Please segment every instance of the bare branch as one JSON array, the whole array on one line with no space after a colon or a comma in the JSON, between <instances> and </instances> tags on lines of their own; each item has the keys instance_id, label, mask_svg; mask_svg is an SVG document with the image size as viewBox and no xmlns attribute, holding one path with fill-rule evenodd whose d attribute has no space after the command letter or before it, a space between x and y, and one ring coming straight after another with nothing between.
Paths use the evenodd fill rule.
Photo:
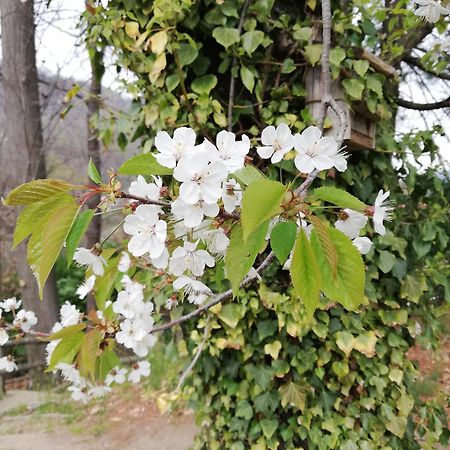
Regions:
<instances>
[{"instance_id":1,"label":"bare branch","mask_svg":"<svg viewBox=\"0 0 450 450\"><path fill-rule=\"evenodd\" d=\"M419 58L409 55L408 55L403 58L403 61L411 66L417 67L418 68L424 72L428 74L444 80L450 80L450 74L442 73L438 73L434 71L431 69L429 69L422 65Z\"/></svg>"},{"instance_id":2,"label":"bare branch","mask_svg":"<svg viewBox=\"0 0 450 450\"><path fill-rule=\"evenodd\" d=\"M417 103L399 98L396 98L395 101L398 105L404 108L422 111L429 111L437 109L447 108L450 107L450 96L446 99L438 102L430 103Z\"/></svg>"}]
</instances>

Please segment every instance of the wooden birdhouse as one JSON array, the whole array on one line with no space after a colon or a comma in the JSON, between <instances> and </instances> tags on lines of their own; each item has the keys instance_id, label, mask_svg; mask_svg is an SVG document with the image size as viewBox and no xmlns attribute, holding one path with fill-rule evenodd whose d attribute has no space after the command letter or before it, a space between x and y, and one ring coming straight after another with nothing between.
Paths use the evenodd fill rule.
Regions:
<instances>
[{"instance_id":1,"label":"wooden birdhouse","mask_svg":"<svg viewBox=\"0 0 450 450\"><path fill-rule=\"evenodd\" d=\"M349 104L346 100L344 91L341 85L341 80L337 79L332 81L331 94L346 113L348 122L346 133L344 139L344 143L348 150L375 149L376 123L380 120L380 116L369 111L364 101L353 102ZM320 115L322 95L322 78L320 65L313 67L308 67L305 72L305 87L307 92L306 101L306 105L309 109L313 117L317 118ZM386 63L376 56L366 50L358 49L357 56L368 61L370 65L376 72L381 73L389 77L393 77L396 73L395 68ZM331 122L331 127L326 128L324 132L325 136L331 136L336 137L339 127L339 121L335 112L329 107L326 115Z\"/></svg>"}]
</instances>

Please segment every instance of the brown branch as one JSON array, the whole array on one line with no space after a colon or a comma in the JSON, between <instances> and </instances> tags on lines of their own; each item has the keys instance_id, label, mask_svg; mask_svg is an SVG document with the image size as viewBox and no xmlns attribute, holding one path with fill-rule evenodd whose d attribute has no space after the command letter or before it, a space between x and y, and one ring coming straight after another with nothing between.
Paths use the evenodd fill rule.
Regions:
<instances>
[{"instance_id":1,"label":"brown branch","mask_svg":"<svg viewBox=\"0 0 450 450\"><path fill-rule=\"evenodd\" d=\"M167 202L156 200L151 200L144 198L125 193L126 192L119 192L115 193L115 198L120 198L129 199L137 201L142 204L155 205L157 205L163 207L167 207L171 206L171 204Z\"/></svg>"},{"instance_id":2,"label":"brown branch","mask_svg":"<svg viewBox=\"0 0 450 450\"><path fill-rule=\"evenodd\" d=\"M424 72L435 77L445 80L450 80L450 74L442 73L438 73L434 71L431 69L429 69L422 65L419 58L411 56L412 55L408 55L402 58L403 61L411 66L417 67L418 68Z\"/></svg>"},{"instance_id":3,"label":"brown branch","mask_svg":"<svg viewBox=\"0 0 450 450\"><path fill-rule=\"evenodd\" d=\"M228 131L232 132L232 116L234 107L235 87L235 79L233 74L234 70L237 65L238 60L236 56L234 56L232 62L230 74L230 85L229 92L228 111L227 120L228 128L227 126ZM242 8L240 17L238 25L238 31L240 37L240 33L241 34L245 17L251 0L246 0Z\"/></svg>"},{"instance_id":4,"label":"brown branch","mask_svg":"<svg viewBox=\"0 0 450 450\"><path fill-rule=\"evenodd\" d=\"M398 105L404 108L415 110L424 111L428 111L438 109L446 108L450 107L450 96L446 99L438 102L430 103L417 103L399 98L396 98L395 101Z\"/></svg>"}]
</instances>

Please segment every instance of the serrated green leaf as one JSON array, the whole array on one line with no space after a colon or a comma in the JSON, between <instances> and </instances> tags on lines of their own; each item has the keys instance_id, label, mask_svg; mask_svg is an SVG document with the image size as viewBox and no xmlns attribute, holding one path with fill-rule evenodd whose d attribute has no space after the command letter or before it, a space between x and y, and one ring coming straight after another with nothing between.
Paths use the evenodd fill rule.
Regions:
<instances>
[{"instance_id":1,"label":"serrated green leaf","mask_svg":"<svg viewBox=\"0 0 450 450\"><path fill-rule=\"evenodd\" d=\"M230 244L227 251L225 259L225 264L227 276L231 283L233 295L237 295L240 283L248 273L252 267L258 254L262 250L265 243L265 237L268 227L268 222L262 224L244 241L241 225L237 224L232 228L231 235Z\"/></svg>"},{"instance_id":2,"label":"serrated green leaf","mask_svg":"<svg viewBox=\"0 0 450 450\"><path fill-rule=\"evenodd\" d=\"M304 231L300 230L295 243L290 270L292 280L295 294L302 299L308 314L311 318L319 303L320 293L322 285L322 278L316 257L313 252L311 245Z\"/></svg>"},{"instance_id":3,"label":"serrated green leaf","mask_svg":"<svg viewBox=\"0 0 450 450\"><path fill-rule=\"evenodd\" d=\"M327 297L340 303L348 310L355 310L358 306L364 302L365 268L361 255L348 237L338 230L330 227L329 230L331 240L336 249L337 255L337 260L336 277L333 277L318 239L315 233L311 233L311 244L318 261L324 282L323 291Z\"/></svg>"},{"instance_id":4,"label":"serrated green leaf","mask_svg":"<svg viewBox=\"0 0 450 450\"><path fill-rule=\"evenodd\" d=\"M94 328L85 334L84 338L81 344L77 360L78 364L78 368L82 376L93 376L94 374L97 361L100 344L103 339L103 335L98 329Z\"/></svg>"},{"instance_id":5,"label":"serrated green leaf","mask_svg":"<svg viewBox=\"0 0 450 450\"><path fill-rule=\"evenodd\" d=\"M8 195L4 201L4 205L27 205L44 200L62 193L67 192L77 187L77 186L58 179L39 179L21 185L12 190Z\"/></svg>"},{"instance_id":6,"label":"serrated green leaf","mask_svg":"<svg viewBox=\"0 0 450 450\"><path fill-rule=\"evenodd\" d=\"M241 36L242 46L245 52L250 56L252 55L259 45L263 42L264 38L264 32L259 30L252 30L245 33Z\"/></svg>"},{"instance_id":7,"label":"serrated green leaf","mask_svg":"<svg viewBox=\"0 0 450 450\"><path fill-rule=\"evenodd\" d=\"M81 239L88 228L91 221L94 215L94 210L88 209L79 214L76 218L72 225L68 235L66 239L66 248L67 268L71 265L73 258L75 252Z\"/></svg>"},{"instance_id":8,"label":"serrated green leaf","mask_svg":"<svg viewBox=\"0 0 450 450\"><path fill-rule=\"evenodd\" d=\"M116 353L112 349L107 349L102 353L98 359L98 363L97 368L99 381L103 382L110 371L116 367L120 365L120 360Z\"/></svg>"},{"instance_id":9,"label":"serrated green leaf","mask_svg":"<svg viewBox=\"0 0 450 450\"><path fill-rule=\"evenodd\" d=\"M271 232L270 241L271 247L277 258L281 264L284 264L288 257L294 245L297 233L297 227L295 223L291 222L280 222L275 225Z\"/></svg>"},{"instance_id":10,"label":"serrated green leaf","mask_svg":"<svg viewBox=\"0 0 450 450\"><path fill-rule=\"evenodd\" d=\"M93 162L92 159L90 159L88 165L88 175L91 180L95 183L99 185L101 184L101 177L99 173L97 168Z\"/></svg>"},{"instance_id":11,"label":"serrated green leaf","mask_svg":"<svg viewBox=\"0 0 450 450\"><path fill-rule=\"evenodd\" d=\"M316 216L310 216L309 218L314 227L313 233L315 233L320 243L333 278L336 276L337 264L337 252L335 246L331 240L329 232L329 226L323 222Z\"/></svg>"},{"instance_id":12,"label":"serrated green leaf","mask_svg":"<svg viewBox=\"0 0 450 450\"><path fill-rule=\"evenodd\" d=\"M125 162L118 170L119 173L123 175L170 175L173 173L173 169L170 169L159 164L153 154L148 153L136 155Z\"/></svg>"},{"instance_id":13,"label":"serrated green leaf","mask_svg":"<svg viewBox=\"0 0 450 450\"><path fill-rule=\"evenodd\" d=\"M201 95L201 94L208 95L211 91L217 84L217 77L211 74L207 74L196 79L192 82L191 87L194 92Z\"/></svg>"},{"instance_id":14,"label":"serrated green leaf","mask_svg":"<svg viewBox=\"0 0 450 450\"><path fill-rule=\"evenodd\" d=\"M72 225L74 219L78 210L78 205L75 203L71 203L53 212L49 217L48 221L43 230L42 235L42 256L39 261L38 265L32 268L38 282L40 296L42 299L44 285L54 265Z\"/></svg>"},{"instance_id":15,"label":"serrated green leaf","mask_svg":"<svg viewBox=\"0 0 450 450\"><path fill-rule=\"evenodd\" d=\"M242 210L241 215L243 234L244 239L247 239L250 234L260 225L274 216L279 213L282 201L287 188L282 184L275 181L264 179L250 184L244 192L242 202Z\"/></svg>"},{"instance_id":16,"label":"serrated green leaf","mask_svg":"<svg viewBox=\"0 0 450 450\"><path fill-rule=\"evenodd\" d=\"M13 247L14 248L37 229L37 223L42 218L50 214L55 209L63 206L66 204L73 203L74 199L70 194L62 193L38 202L30 204L24 207L18 218L14 232Z\"/></svg>"},{"instance_id":17,"label":"serrated green leaf","mask_svg":"<svg viewBox=\"0 0 450 450\"><path fill-rule=\"evenodd\" d=\"M86 328L87 325L84 323L80 323L76 324L65 327L57 332L51 334L48 338L50 341L63 339L79 332Z\"/></svg>"},{"instance_id":18,"label":"serrated green leaf","mask_svg":"<svg viewBox=\"0 0 450 450\"><path fill-rule=\"evenodd\" d=\"M265 175L258 169L254 166L249 164L233 173L231 176L243 186L247 186L257 181L266 179Z\"/></svg>"},{"instance_id":19,"label":"serrated green leaf","mask_svg":"<svg viewBox=\"0 0 450 450\"><path fill-rule=\"evenodd\" d=\"M288 405L298 408L302 413L306 406L307 394L310 389L306 384L302 384L293 382L289 382L279 387L279 391L281 396L281 403L284 408Z\"/></svg>"},{"instance_id":20,"label":"serrated green leaf","mask_svg":"<svg viewBox=\"0 0 450 450\"><path fill-rule=\"evenodd\" d=\"M218 27L214 29L212 34L215 40L220 44L226 49L240 40L240 34L238 29L234 28Z\"/></svg>"},{"instance_id":21,"label":"serrated green leaf","mask_svg":"<svg viewBox=\"0 0 450 450\"><path fill-rule=\"evenodd\" d=\"M255 85L255 78L253 72L245 66L242 66L240 72L241 79L244 85L249 92L252 93Z\"/></svg>"},{"instance_id":22,"label":"serrated green leaf","mask_svg":"<svg viewBox=\"0 0 450 450\"><path fill-rule=\"evenodd\" d=\"M103 250L102 255L105 259L107 261L107 265L105 269L105 273L101 277L97 276L95 282L95 298L97 307L99 310L103 310L105 306L105 302L109 299L112 293L114 286L118 273L118 267L119 257L110 258L115 250L113 249L108 249L104 251ZM111 250L111 253L107 254L107 250Z\"/></svg>"},{"instance_id":23,"label":"serrated green leaf","mask_svg":"<svg viewBox=\"0 0 450 450\"><path fill-rule=\"evenodd\" d=\"M313 196L323 201L326 201L342 208L348 208L356 211L363 212L367 206L361 201L352 195L345 191L338 188L332 187L321 187L314 190Z\"/></svg>"},{"instance_id":24,"label":"serrated green leaf","mask_svg":"<svg viewBox=\"0 0 450 450\"><path fill-rule=\"evenodd\" d=\"M72 363L81 345L85 335L81 332L78 332L62 339L55 348L51 356L49 365L46 371L48 372L54 370L58 364L63 362L68 364Z\"/></svg>"}]
</instances>

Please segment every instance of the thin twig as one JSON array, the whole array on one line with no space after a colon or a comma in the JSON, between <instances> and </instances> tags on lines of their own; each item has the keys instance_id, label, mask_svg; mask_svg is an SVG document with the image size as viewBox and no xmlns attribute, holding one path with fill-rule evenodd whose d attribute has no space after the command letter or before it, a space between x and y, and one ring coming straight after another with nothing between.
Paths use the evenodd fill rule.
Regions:
<instances>
[{"instance_id":1,"label":"thin twig","mask_svg":"<svg viewBox=\"0 0 450 450\"><path fill-rule=\"evenodd\" d=\"M209 327L210 315L209 315L206 320L203 336L203 338L197 349L197 350L191 362L186 368L182 374L175 389L175 393L176 392L180 391L186 379L189 375L197 362L205 346L209 336L209 331L210 331Z\"/></svg>"},{"instance_id":2,"label":"thin twig","mask_svg":"<svg viewBox=\"0 0 450 450\"><path fill-rule=\"evenodd\" d=\"M172 205L170 203L158 200L152 200L133 195L125 193L126 192L119 192L114 194L116 198L121 198L134 200L139 202L139 203L151 205L157 205L163 207L168 207Z\"/></svg>"},{"instance_id":3,"label":"thin twig","mask_svg":"<svg viewBox=\"0 0 450 450\"><path fill-rule=\"evenodd\" d=\"M233 70L237 67L238 59L236 56L234 56L232 62L230 74L230 86L229 90L228 113L227 121L228 125L228 131L231 132L232 130L232 118L234 106L235 90L235 79L233 74L235 70ZM240 36L245 18L250 2L250 0L245 0L244 4L241 11L240 19L238 25L238 32Z\"/></svg>"}]
</instances>

